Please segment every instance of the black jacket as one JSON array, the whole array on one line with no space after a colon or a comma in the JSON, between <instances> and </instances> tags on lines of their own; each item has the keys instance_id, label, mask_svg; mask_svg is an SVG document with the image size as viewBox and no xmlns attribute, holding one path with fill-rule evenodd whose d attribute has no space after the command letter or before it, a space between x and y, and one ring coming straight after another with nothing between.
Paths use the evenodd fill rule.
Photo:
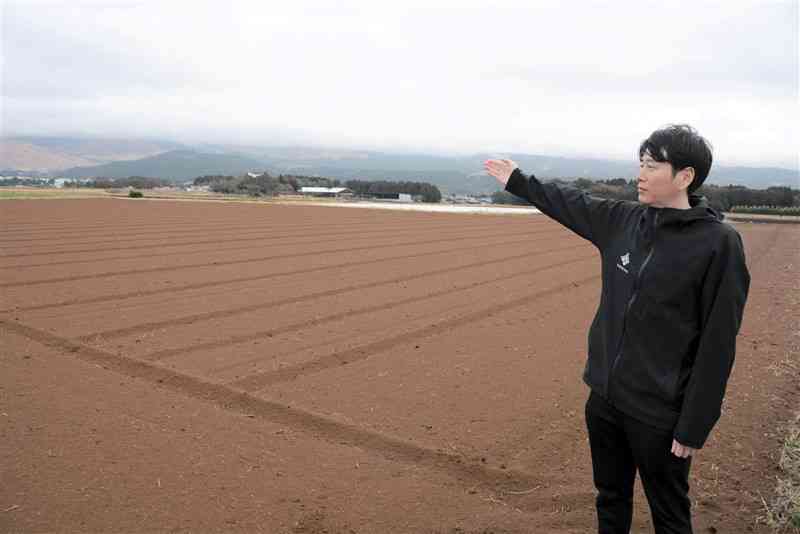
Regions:
<instances>
[{"instance_id":1,"label":"black jacket","mask_svg":"<svg viewBox=\"0 0 800 534\"><path fill-rule=\"evenodd\" d=\"M656 427L672 430L678 443L701 449L720 415L722 400L735 357L735 341L739 329L750 282L740 235L699 197L690 195L690 209L654 208L642 203L595 198L573 188L550 183L544 184L516 169L507 183L506 190L533 203L539 210L597 246L602 256L602 292L599 307L590 329L588 339L588 359L583 378L591 388L624 413Z\"/></svg>"}]
</instances>

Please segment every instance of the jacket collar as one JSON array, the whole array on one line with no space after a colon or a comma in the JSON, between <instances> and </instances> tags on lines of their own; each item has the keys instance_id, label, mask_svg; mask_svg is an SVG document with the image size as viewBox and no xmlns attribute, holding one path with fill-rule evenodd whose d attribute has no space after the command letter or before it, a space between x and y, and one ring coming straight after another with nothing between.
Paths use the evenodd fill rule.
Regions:
<instances>
[{"instance_id":1,"label":"jacket collar","mask_svg":"<svg viewBox=\"0 0 800 534\"><path fill-rule=\"evenodd\" d=\"M706 220L710 221L723 219L723 215L710 207L706 198L698 195L690 194L689 199L690 209L664 208L656 208L649 205L645 211L644 218L652 221L656 221L657 226L672 225L670 224L684 225L697 220ZM658 217L656 220L656 213Z\"/></svg>"}]
</instances>

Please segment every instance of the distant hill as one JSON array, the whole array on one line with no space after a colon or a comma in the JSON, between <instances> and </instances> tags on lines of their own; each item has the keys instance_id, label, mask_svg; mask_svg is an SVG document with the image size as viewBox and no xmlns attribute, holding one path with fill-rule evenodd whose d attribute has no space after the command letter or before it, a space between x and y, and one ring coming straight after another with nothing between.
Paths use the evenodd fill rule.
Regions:
<instances>
[{"instance_id":1,"label":"distant hill","mask_svg":"<svg viewBox=\"0 0 800 534\"><path fill-rule=\"evenodd\" d=\"M69 178L82 178L97 177L120 178L135 176L158 178L174 181L187 181L202 175L239 175L249 171L263 169L264 165L256 160L233 154L210 154L197 152L193 150L175 150L158 155L131 161L119 161L102 165L87 167L76 167L63 171L58 175Z\"/></svg>"},{"instance_id":2,"label":"distant hill","mask_svg":"<svg viewBox=\"0 0 800 534\"><path fill-rule=\"evenodd\" d=\"M497 154L480 154L464 157L442 157L414 154L390 154L366 151L337 154L335 158L327 157L309 157L309 151L293 154L275 150L263 152L259 159L273 172L282 173L315 174L341 179L352 179L356 178L398 180L429 181L448 193L481 193L497 191L498 186L494 179L482 173L483 163L486 159L501 156ZM553 178L572 179L580 177L591 179L634 178L638 175L638 162L583 158L573 158L510 153L501 155L517 162L524 171L531 172L544 179ZM800 188L800 176L797 171L783 168L714 166L707 183L722 185L734 184L763 189L771 186L780 185Z\"/></svg>"},{"instance_id":3,"label":"distant hill","mask_svg":"<svg viewBox=\"0 0 800 534\"><path fill-rule=\"evenodd\" d=\"M796 189L800 188L800 173L789 169L773 167L752 167L732 166L713 169L708 178L709 183L720 185L744 185L757 189L763 189L774 186L788 186Z\"/></svg>"},{"instance_id":4,"label":"distant hill","mask_svg":"<svg viewBox=\"0 0 800 534\"><path fill-rule=\"evenodd\" d=\"M362 150L321 148L301 146L262 146L203 144L188 147L167 141L149 141L117 139L83 139L63 137L39 137L35 138L10 138L12 142L29 144L39 150L49 150L66 158L81 158L80 162L63 171L57 166L47 167L51 174L68 177L112 177L144 176L181 181L190 180L198 176L213 174L239 175L249 171L266 170L274 174L293 174L325 176L342 180L353 179L423 181L435 184L445 193L488 193L498 190L496 180L482 173L484 159L492 157L506 157L516 160L524 170L543 178L633 179L638 175L638 162L593 158L559 157L520 153L487 154L453 157L414 153L394 153ZM763 167L715 166L707 182L720 185L736 184L762 189L776 184L800 188L800 177L797 170ZM17 160L8 165L0 158L0 169L36 169ZM130 157L138 151L155 152L139 158Z\"/></svg>"},{"instance_id":5,"label":"distant hill","mask_svg":"<svg viewBox=\"0 0 800 534\"><path fill-rule=\"evenodd\" d=\"M57 171L78 166L91 166L115 161L136 160L184 147L175 142L131 139L61 137L52 136L48 137L28 136L30 137L5 137L0 140L0 168L34 171Z\"/></svg>"},{"instance_id":6,"label":"distant hill","mask_svg":"<svg viewBox=\"0 0 800 534\"><path fill-rule=\"evenodd\" d=\"M78 165L92 165L94 161L62 152L41 147L34 144L17 141L3 140L0 144L0 168L7 169L17 169L22 171L37 170L53 170L62 169Z\"/></svg>"}]
</instances>

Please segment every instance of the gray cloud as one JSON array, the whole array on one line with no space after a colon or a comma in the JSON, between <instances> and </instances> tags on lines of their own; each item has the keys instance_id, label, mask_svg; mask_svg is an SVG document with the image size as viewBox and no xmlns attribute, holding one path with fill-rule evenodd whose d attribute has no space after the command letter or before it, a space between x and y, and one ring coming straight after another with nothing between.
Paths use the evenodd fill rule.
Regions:
<instances>
[{"instance_id":1,"label":"gray cloud","mask_svg":"<svg viewBox=\"0 0 800 534\"><path fill-rule=\"evenodd\" d=\"M489 8L482 2L298 2L285 5L238 2L77 2L5 2L3 16L3 132L32 134L67 133L168 136L183 140L301 143L456 152L499 150L630 158L641 137L665 122L691 122L714 142L720 162L798 166L798 2L603 2L542 3L504 2Z\"/></svg>"}]
</instances>

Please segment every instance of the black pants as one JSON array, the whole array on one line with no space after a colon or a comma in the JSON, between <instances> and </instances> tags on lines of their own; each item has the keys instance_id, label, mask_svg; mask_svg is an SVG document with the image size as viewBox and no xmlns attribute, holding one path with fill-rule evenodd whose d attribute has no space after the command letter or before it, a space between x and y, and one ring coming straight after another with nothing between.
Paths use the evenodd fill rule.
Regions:
<instances>
[{"instance_id":1,"label":"black pants","mask_svg":"<svg viewBox=\"0 0 800 534\"><path fill-rule=\"evenodd\" d=\"M592 459L594 483L598 491L596 502L600 534L628 534L631 527L633 508L633 489L637 468L649 503L656 534L692 534L688 477L692 458L681 459L671 453L673 437L672 432L653 427L630 417L617 410L599 395L591 393L586 404L586 416Z\"/></svg>"}]
</instances>

